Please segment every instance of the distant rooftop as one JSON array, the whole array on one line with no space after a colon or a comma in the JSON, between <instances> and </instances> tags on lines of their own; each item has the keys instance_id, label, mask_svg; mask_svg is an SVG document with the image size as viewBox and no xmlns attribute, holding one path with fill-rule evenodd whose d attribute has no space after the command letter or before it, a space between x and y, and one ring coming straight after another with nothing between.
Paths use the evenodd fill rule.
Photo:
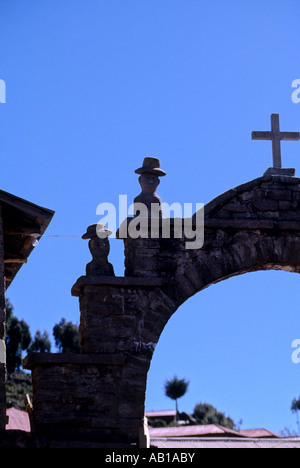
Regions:
<instances>
[{"instance_id":1,"label":"distant rooftop","mask_svg":"<svg viewBox=\"0 0 300 468\"><path fill-rule=\"evenodd\" d=\"M176 410L160 410L156 411L146 411L145 414L147 418L159 418L167 416L170 416L175 418L176 414Z\"/></svg>"},{"instance_id":2,"label":"distant rooftop","mask_svg":"<svg viewBox=\"0 0 300 468\"><path fill-rule=\"evenodd\" d=\"M149 421L149 433L151 438L156 437L178 438L179 437L228 437L251 438L281 438L281 436L264 428L241 430L238 431L227 428L218 424L194 425L189 425L181 424L173 427L169 426L165 427L151 427L151 420L160 419L167 421L167 419L175 419L176 410L163 410L161 411L147 411L145 414ZM182 413L183 417L186 413Z\"/></svg>"},{"instance_id":3,"label":"distant rooftop","mask_svg":"<svg viewBox=\"0 0 300 468\"><path fill-rule=\"evenodd\" d=\"M216 424L211 424L207 425L189 425L169 427L156 427L158 428L149 427L150 439L158 437L169 438L192 437L198 437L196 436L205 437L213 436L234 437L245 438L248 436L242 434L238 431L232 430Z\"/></svg>"},{"instance_id":4,"label":"distant rooftop","mask_svg":"<svg viewBox=\"0 0 300 468\"><path fill-rule=\"evenodd\" d=\"M263 428L259 429L257 429L241 430L239 432L240 434L245 436L249 438L280 438L281 436Z\"/></svg>"},{"instance_id":5,"label":"distant rooftop","mask_svg":"<svg viewBox=\"0 0 300 468\"><path fill-rule=\"evenodd\" d=\"M269 439L271 438L263 439L240 438L218 437L217 438L211 437L205 438L201 437L197 438L173 438L151 438L151 447L154 447L168 449L179 448L177 449L196 448L256 448L300 448L300 442L299 438L281 438Z\"/></svg>"},{"instance_id":6,"label":"distant rooftop","mask_svg":"<svg viewBox=\"0 0 300 468\"><path fill-rule=\"evenodd\" d=\"M31 432L30 422L28 414L26 411L20 410L12 407L8 409L6 413L8 417L8 423L6 426L6 430L19 430L27 432Z\"/></svg>"}]
</instances>

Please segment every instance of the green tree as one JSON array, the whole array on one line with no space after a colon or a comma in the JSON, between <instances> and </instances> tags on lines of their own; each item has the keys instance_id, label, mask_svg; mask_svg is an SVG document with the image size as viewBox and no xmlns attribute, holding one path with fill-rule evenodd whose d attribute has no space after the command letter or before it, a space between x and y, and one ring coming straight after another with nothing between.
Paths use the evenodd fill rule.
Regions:
<instances>
[{"instance_id":1,"label":"green tree","mask_svg":"<svg viewBox=\"0 0 300 468\"><path fill-rule=\"evenodd\" d=\"M20 370L15 372L7 374L6 393L7 407L13 407L21 409L25 409L24 398L24 394L29 394L32 399L32 387L31 374L26 373Z\"/></svg>"},{"instance_id":2,"label":"green tree","mask_svg":"<svg viewBox=\"0 0 300 468\"><path fill-rule=\"evenodd\" d=\"M61 353L79 353L80 349L79 344L79 333L78 326L71 322L67 322L65 318L62 318L60 322L54 326L53 331L53 335L55 339L55 343Z\"/></svg>"},{"instance_id":3,"label":"green tree","mask_svg":"<svg viewBox=\"0 0 300 468\"><path fill-rule=\"evenodd\" d=\"M300 409L300 396L297 400L295 397L292 401L291 407L291 411L296 414L297 421L298 431L300 434L300 430L299 421L298 412Z\"/></svg>"},{"instance_id":4,"label":"green tree","mask_svg":"<svg viewBox=\"0 0 300 468\"><path fill-rule=\"evenodd\" d=\"M178 413L178 399L185 395L187 391L189 384L189 382L184 379L180 379L176 376L175 375L172 379L168 379L164 384L164 387L166 396L174 400L175 400L176 410L176 416L175 420L177 421Z\"/></svg>"},{"instance_id":5,"label":"green tree","mask_svg":"<svg viewBox=\"0 0 300 468\"><path fill-rule=\"evenodd\" d=\"M209 424L218 424L228 428L232 429L236 428L236 424L230 417L226 417L224 413L220 412L213 406L207 403L198 403L194 409L193 416L196 420L198 424L202 425Z\"/></svg>"},{"instance_id":6,"label":"green tree","mask_svg":"<svg viewBox=\"0 0 300 468\"><path fill-rule=\"evenodd\" d=\"M13 307L8 298L6 301L6 361L7 369L8 373L12 373L16 370L19 370L22 363L22 350L24 351L28 349L31 341L31 337L30 330L28 324L24 320L20 320L13 315Z\"/></svg>"},{"instance_id":7,"label":"green tree","mask_svg":"<svg viewBox=\"0 0 300 468\"><path fill-rule=\"evenodd\" d=\"M50 352L51 350L51 343L50 341L48 332L46 331L42 334L40 330L37 330L37 331L31 344L28 350L28 351L33 352Z\"/></svg>"}]
</instances>

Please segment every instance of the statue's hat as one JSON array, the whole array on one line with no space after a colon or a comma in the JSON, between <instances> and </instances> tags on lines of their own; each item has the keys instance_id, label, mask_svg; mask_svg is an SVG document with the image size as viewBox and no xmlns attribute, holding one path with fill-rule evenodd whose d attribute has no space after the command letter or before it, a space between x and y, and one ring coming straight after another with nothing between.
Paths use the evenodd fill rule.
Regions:
<instances>
[{"instance_id":1,"label":"statue's hat","mask_svg":"<svg viewBox=\"0 0 300 468\"><path fill-rule=\"evenodd\" d=\"M165 176L166 172L161 169L160 166L160 160L156 158L149 157L145 157L143 162L143 166L135 170L135 173L139 174L148 173L154 174L158 176Z\"/></svg>"},{"instance_id":2,"label":"statue's hat","mask_svg":"<svg viewBox=\"0 0 300 468\"><path fill-rule=\"evenodd\" d=\"M104 224L96 223L98 224L93 224L89 226L88 227L86 232L83 236L82 234L82 239L89 239L93 237L97 236L100 238L105 238L112 234L112 231L108 230Z\"/></svg>"}]
</instances>

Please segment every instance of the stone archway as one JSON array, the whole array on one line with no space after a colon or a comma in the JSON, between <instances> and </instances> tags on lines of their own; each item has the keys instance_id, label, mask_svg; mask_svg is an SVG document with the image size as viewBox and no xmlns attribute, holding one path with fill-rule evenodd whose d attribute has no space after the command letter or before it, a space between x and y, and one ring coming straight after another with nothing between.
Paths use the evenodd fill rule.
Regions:
<instances>
[{"instance_id":1,"label":"stone archway","mask_svg":"<svg viewBox=\"0 0 300 468\"><path fill-rule=\"evenodd\" d=\"M80 323L81 355L71 356L30 354L25 361L25 366L33 370L34 393L33 400L33 419L38 437L51 446L59 445L68 446L129 446L139 443L139 435L143 426L147 374L155 346L167 322L182 303L195 294L212 284L243 273L259 270L280 269L300 273L300 179L290 175L266 173L266 175L228 191L205 206L205 241L202 249L186 250L184 238L178 239L125 239L125 277L86 275L78 279L72 290L72 294L79 297L81 314Z\"/></svg>"},{"instance_id":2,"label":"stone archway","mask_svg":"<svg viewBox=\"0 0 300 468\"><path fill-rule=\"evenodd\" d=\"M178 255L176 268L171 278L168 291L172 291L172 297L176 297L180 303L193 294L214 283L235 275L257 270L278 269L300 273L300 202L299 179L295 177L288 177L277 175L265 175L265 176L230 190L209 203L205 208L205 243L202 249L186 251L180 258Z\"/></svg>"}]
</instances>

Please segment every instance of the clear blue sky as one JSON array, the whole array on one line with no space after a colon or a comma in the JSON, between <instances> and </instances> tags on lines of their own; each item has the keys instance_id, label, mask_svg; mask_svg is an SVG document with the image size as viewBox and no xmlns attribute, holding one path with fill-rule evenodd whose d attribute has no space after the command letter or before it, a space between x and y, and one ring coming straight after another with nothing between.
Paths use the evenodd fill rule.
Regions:
<instances>
[{"instance_id":1,"label":"clear blue sky","mask_svg":"<svg viewBox=\"0 0 300 468\"><path fill-rule=\"evenodd\" d=\"M42 0L0 0L0 78L6 81L7 103L0 105L0 154L2 162L1 189L56 211L47 234L82 235L89 224L97 222L96 207L101 202L117 203L119 194L127 194L130 204L140 190L135 170L147 155L159 158L168 176L162 179L158 192L164 202L205 203L226 190L261 176L272 163L270 142L251 141L251 130L269 130L271 113L280 113L282 131L300 131L300 105L292 102L292 80L299 79L300 5L298 0L209 1L193 0ZM180 409L190 412L199 401L209 402L236 420L243 419L242 428L265 427L277 432L286 426L296 430L296 421L290 410L291 399L300 394L300 366L291 362L292 341L300 337L299 275L282 272L258 272L231 279L207 289L186 302L170 320L156 349L149 375L146 409L169 409L174 403L163 395L163 381L175 374L190 380L189 392L179 401ZM90 259L87 242L78 237L44 237L6 294L14 304L16 316L29 322L33 336L37 329L51 333L54 325L63 317L79 323L78 299L71 296L70 290L77 278L85 273L85 265ZM284 167L294 167L300 177L300 143L283 142L282 149ZM124 275L123 241L112 239L110 259L117 275Z\"/></svg>"}]
</instances>

